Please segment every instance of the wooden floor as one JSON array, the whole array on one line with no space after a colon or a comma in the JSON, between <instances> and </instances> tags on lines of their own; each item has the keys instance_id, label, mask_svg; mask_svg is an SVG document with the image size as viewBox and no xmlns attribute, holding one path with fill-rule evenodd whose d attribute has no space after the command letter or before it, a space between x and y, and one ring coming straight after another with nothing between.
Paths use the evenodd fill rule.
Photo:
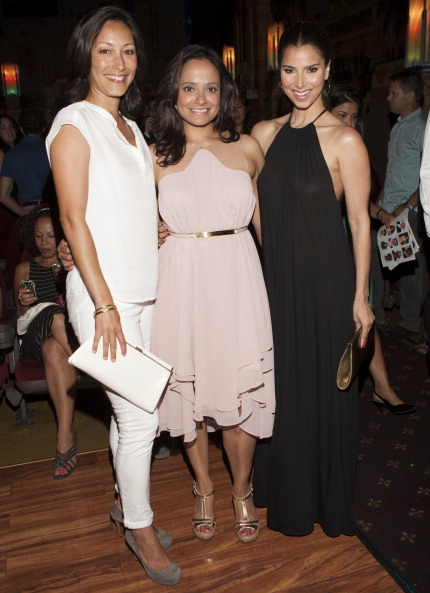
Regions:
<instances>
[{"instance_id":1,"label":"wooden floor","mask_svg":"<svg viewBox=\"0 0 430 593\"><path fill-rule=\"evenodd\" d=\"M215 479L218 523L216 536L210 542L200 542L192 536L190 521L192 507L191 478L181 455L154 462L151 491L156 524L170 532L175 540L168 553L183 569L183 581L175 587L158 586L149 580L109 521L108 511L113 499L113 482L107 451L79 454L76 472L65 481L54 481L50 475L52 460L0 468L0 592L6 593L160 593L173 590L177 593L368 593L394 593L402 591L355 537L327 538L318 527L312 535L299 538L286 537L265 528L265 511L258 510L263 529L259 538L254 544L239 544L234 532L229 480L218 449L211 445L210 454Z\"/></svg>"}]
</instances>

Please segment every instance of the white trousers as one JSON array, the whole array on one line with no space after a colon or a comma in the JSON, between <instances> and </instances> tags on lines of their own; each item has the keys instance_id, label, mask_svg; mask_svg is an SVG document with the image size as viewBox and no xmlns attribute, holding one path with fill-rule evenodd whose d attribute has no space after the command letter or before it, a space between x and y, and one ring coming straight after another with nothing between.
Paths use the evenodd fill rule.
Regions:
<instances>
[{"instance_id":1,"label":"white trousers","mask_svg":"<svg viewBox=\"0 0 430 593\"><path fill-rule=\"evenodd\" d=\"M158 426L158 410L151 414L134 405L115 393L106 391L113 409L113 414L110 431L110 443L117 482L123 509L125 526L131 529L143 528L152 524L153 515L149 500L149 487L152 446ZM70 321L80 343L94 335L95 325L93 316L94 305L79 275L74 271L69 274L67 282L67 303ZM149 349L150 334L154 303L125 303L114 299L121 319L122 328L125 336L136 344Z\"/></svg>"}]
</instances>

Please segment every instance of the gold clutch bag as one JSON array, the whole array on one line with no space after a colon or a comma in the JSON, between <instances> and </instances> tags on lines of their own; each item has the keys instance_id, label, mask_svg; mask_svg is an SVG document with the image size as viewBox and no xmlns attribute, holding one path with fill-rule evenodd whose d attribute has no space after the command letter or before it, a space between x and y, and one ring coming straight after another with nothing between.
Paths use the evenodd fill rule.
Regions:
<instances>
[{"instance_id":1,"label":"gold clutch bag","mask_svg":"<svg viewBox=\"0 0 430 593\"><path fill-rule=\"evenodd\" d=\"M357 373L361 364L366 357L369 351L369 347L372 343L374 339L374 335L375 329L373 324L368 335L367 345L366 348L360 348L361 329L357 332L355 332L350 341L349 341L341 358L338 369L336 382L337 386L340 390L346 390L350 385Z\"/></svg>"}]
</instances>

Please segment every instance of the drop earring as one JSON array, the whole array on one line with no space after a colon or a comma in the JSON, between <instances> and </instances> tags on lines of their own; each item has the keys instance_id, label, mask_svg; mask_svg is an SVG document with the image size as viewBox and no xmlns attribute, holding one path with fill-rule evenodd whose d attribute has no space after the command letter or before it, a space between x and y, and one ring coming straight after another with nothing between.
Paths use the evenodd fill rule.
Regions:
<instances>
[{"instance_id":1,"label":"drop earring","mask_svg":"<svg viewBox=\"0 0 430 593\"><path fill-rule=\"evenodd\" d=\"M324 85L323 94L325 98L329 98L330 93L331 89L331 83L329 78L324 81L328 83L328 87L327 89L324 83Z\"/></svg>"}]
</instances>

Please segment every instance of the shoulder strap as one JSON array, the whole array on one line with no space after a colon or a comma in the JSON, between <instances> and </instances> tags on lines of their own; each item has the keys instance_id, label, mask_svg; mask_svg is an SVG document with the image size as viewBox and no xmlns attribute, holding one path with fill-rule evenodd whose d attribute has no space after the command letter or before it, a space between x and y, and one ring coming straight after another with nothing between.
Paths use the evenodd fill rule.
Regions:
<instances>
[{"instance_id":1,"label":"shoulder strap","mask_svg":"<svg viewBox=\"0 0 430 593\"><path fill-rule=\"evenodd\" d=\"M310 123L312 124L316 122L327 110L327 108L326 108Z\"/></svg>"}]
</instances>

